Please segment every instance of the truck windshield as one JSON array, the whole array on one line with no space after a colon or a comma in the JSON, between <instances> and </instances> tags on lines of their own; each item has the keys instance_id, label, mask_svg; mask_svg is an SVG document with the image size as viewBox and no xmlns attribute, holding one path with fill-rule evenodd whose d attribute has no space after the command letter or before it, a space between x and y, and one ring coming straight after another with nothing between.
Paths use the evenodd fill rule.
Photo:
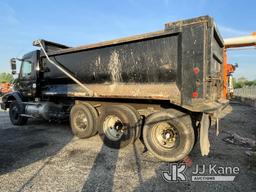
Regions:
<instances>
[{"instance_id":1,"label":"truck windshield","mask_svg":"<svg viewBox=\"0 0 256 192\"><path fill-rule=\"evenodd\" d=\"M25 77L25 78L30 76L32 71L32 65L31 61L25 60L22 62L21 75L21 77Z\"/></svg>"}]
</instances>

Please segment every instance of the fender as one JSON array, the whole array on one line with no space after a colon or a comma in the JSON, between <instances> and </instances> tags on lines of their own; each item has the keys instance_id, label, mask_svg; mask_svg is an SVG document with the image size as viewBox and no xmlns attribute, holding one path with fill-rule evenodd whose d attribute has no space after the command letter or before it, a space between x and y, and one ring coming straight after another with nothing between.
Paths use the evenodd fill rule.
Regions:
<instances>
[{"instance_id":1,"label":"fender","mask_svg":"<svg viewBox=\"0 0 256 192\"><path fill-rule=\"evenodd\" d=\"M3 94L1 105L1 109L5 110L9 108L11 102L15 100L19 102L22 102L26 100L22 95L20 92L16 91L15 92L11 92L4 95Z\"/></svg>"}]
</instances>

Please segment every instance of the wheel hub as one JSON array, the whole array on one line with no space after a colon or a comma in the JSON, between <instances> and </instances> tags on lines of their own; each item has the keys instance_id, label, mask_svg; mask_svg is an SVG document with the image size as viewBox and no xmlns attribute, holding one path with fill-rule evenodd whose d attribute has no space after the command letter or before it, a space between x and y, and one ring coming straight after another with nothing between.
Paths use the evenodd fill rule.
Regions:
<instances>
[{"instance_id":1,"label":"wheel hub","mask_svg":"<svg viewBox=\"0 0 256 192\"><path fill-rule=\"evenodd\" d=\"M86 116L83 111L78 111L78 113L76 117L75 118L75 123L78 128L82 129L86 129L88 125L88 121L86 117Z\"/></svg>"},{"instance_id":2,"label":"wheel hub","mask_svg":"<svg viewBox=\"0 0 256 192\"><path fill-rule=\"evenodd\" d=\"M123 129L124 127L122 122L118 117L113 115L110 115L106 117L103 123L103 130L106 136L111 140L116 141L120 139L122 137L123 133Z\"/></svg>"},{"instance_id":3,"label":"wheel hub","mask_svg":"<svg viewBox=\"0 0 256 192\"><path fill-rule=\"evenodd\" d=\"M178 136L177 130L170 124L166 122L162 123L160 123L156 124L153 128L152 134L153 141L154 141L156 145L160 146L160 147L169 149L175 146L175 143Z\"/></svg>"}]
</instances>

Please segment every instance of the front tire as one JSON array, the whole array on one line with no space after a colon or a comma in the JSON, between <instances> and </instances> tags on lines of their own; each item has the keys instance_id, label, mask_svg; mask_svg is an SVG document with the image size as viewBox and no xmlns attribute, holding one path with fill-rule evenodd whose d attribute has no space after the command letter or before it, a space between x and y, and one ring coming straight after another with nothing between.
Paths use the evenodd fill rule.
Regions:
<instances>
[{"instance_id":1,"label":"front tire","mask_svg":"<svg viewBox=\"0 0 256 192\"><path fill-rule=\"evenodd\" d=\"M181 160L189 154L192 149L194 145L195 140L194 131L191 122L190 116L179 111L170 109L165 111L154 113L147 118L143 130L143 139L146 146L149 151L160 160L170 162L175 162Z\"/></svg>"},{"instance_id":2,"label":"front tire","mask_svg":"<svg viewBox=\"0 0 256 192\"><path fill-rule=\"evenodd\" d=\"M10 105L9 112L10 121L11 121L13 125L25 125L27 122L28 118L23 116L20 116L25 113L25 106L21 103L17 101L13 101Z\"/></svg>"}]
</instances>

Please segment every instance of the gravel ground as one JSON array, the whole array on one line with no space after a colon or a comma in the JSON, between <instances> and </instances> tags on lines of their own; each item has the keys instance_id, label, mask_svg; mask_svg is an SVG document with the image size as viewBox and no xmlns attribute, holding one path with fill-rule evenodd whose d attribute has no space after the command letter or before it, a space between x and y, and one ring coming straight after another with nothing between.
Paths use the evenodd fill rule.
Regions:
<instances>
[{"instance_id":1,"label":"gravel ground","mask_svg":"<svg viewBox=\"0 0 256 192\"><path fill-rule=\"evenodd\" d=\"M0 111L0 191L38 191L42 192L47 191L207 191L256 191L256 174L254 170L250 168L248 156L244 152L249 149L244 146L228 144L222 140L229 135L226 132L236 133L244 137L256 139L256 111L254 108L242 105L234 102L231 107L226 108L225 113L226 117L221 119L220 124L221 129L219 137L215 137L215 129L210 129L211 147L211 151L208 157L201 157L198 144L196 145L191 154L191 158L193 161L193 166L187 169L186 175L189 181L176 183L174 182L169 183L163 180L162 175L162 171L168 171L168 163L161 162L154 158L149 152L143 153L144 148L140 141L121 150L117 150L111 149L103 145L100 139L97 135L89 139L81 140L73 136L67 123L58 124L41 121L30 120L27 125L22 127L14 126L9 122L8 112ZM234 182L192 182L189 178L196 165L203 165L216 164L220 166L239 166L240 172L236 177Z\"/></svg>"}]
</instances>

